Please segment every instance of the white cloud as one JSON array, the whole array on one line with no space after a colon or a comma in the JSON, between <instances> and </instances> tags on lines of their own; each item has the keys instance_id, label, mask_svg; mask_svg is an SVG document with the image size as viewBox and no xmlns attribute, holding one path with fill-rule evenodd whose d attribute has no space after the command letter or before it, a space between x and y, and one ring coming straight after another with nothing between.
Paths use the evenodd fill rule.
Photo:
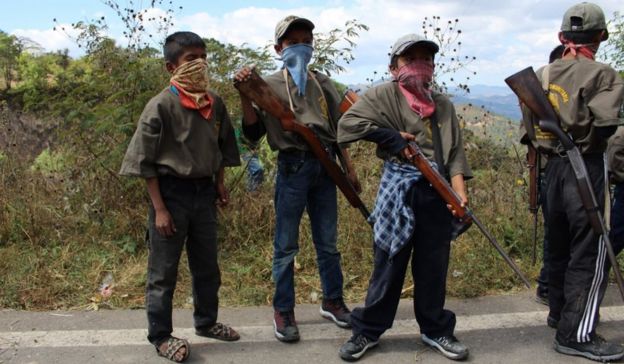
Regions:
<instances>
[{"instance_id":1,"label":"white cloud","mask_svg":"<svg viewBox=\"0 0 624 364\"><path fill-rule=\"evenodd\" d=\"M37 30L39 29L16 29L11 32L11 34L31 40L46 50L56 50L69 49L70 54L79 54L80 50L77 44L71 39L77 35L77 34L69 24L58 24L57 30L51 29Z\"/></svg>"}]
</instances>

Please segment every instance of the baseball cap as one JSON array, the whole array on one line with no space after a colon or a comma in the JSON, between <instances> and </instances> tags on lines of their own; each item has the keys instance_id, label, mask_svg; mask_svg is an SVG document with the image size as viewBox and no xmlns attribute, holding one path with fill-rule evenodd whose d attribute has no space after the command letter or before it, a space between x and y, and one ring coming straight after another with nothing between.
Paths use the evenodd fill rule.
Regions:
<instances>
[{"instance_id":1,"label":"baseball cap","mask_svg":"<svg viewBox=\"0 0 624 364\"><path fill-rule=\"evenodd\" d=\"M311 32L315 27L311 21L307 19L292 15L289 15L277 23L275 30L275 44L279 44L279 39L283 37L291 26L295 24L302 24L309 28Z\"/></svg>"},{"instance_id":2,"label":"baseball cap","mask_svg":"<svg viewBox=\"0 0 624 364\"><path fill-rule=\"evenodd\" d=\"M568 31L577 32L592 30L606 30L601 40L603 41L608 39L607 27L604 14L601 8L595 4L587 2L583 2L573 6L566 11L564 15L561 27L561 31ZM574 18L581 18L581 25L574 24L572 20Z\"/></svg>"},{"instance_id":3,"label":"baseball cap","mask_svg":"<svg viewBox=\"0 0 624 364\"><path fill-rule=\"evenodd\" d=\"M416 34L407 34L398 39L394 44L391 49L390 56L390 61L394 56L399 56L406 50L413 45L420 43L424 46L428 47L435 55L439 50L439 46L435 42L431 41L420 35Z\"/></svg>"}]
</instances>

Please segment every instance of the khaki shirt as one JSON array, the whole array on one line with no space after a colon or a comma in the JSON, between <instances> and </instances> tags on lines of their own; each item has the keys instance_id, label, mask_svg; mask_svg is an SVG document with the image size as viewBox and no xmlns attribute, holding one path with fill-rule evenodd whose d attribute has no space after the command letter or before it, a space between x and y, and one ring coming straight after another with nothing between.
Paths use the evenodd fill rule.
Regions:
<instances>
[{"instance_id":1,"label":"khaki shirt","mask_svg":"<svg viewBox=\"0 0 624 364\"><path fill-rule=\"evenodd\" d=\"M620 109L624 95L624 84L618 73L609 66L580 56L578 59L570 60L559 59L550 64L548 81L549 99L560 119L561 126L572 138L583 154L604 152L607 145L607 140L596 135L596 127L616 126L624 123L619 114ZM536 72L539 79L542 80L544 66ZM549 150L554 153L562 153L561 145L555 150Z\"/></svg>"},{"instance_id":2,"label":"khaki shirt","mask_svg":"<svg viewBox=\"0 0 624 364\"><path fill-rule=\"evenodd\" d=\"M288 73L288 90L282 69L264 79L279 98L289 105L289 89L295 116L297 121L311 127L316 131L317 135L324 144L329 145L336 142L336 133L337 123L340 116L339 107L341 98L330 78L321 73L313 72L323 91L320 90L316 82L308 75L305 96L299 95L297 87ZM279 120L263 111L258 112L259 122L262 122L266 130L268 143L273 150L297 150L308 151L309 147L297 134L283 130Z\"/></svg>"},{"instance_id":3,"label":"khaki shirt","mask_svg":"<svg viewBox=\"0 0 624 364\"><path fill-rule=\"evenodd\" d=\"M368 90L343 116L338 125L338 143L348 143L361 139L371 131L377 128L388 128L413 134L416 138L416 142L420 147L427 158L434 160L434 150L430 122L429 118L423 119L409 107L408 103L398 86L397 82L387 82ZM445 95L434 92L433 96L436 106L436 116L439 123L445 167L451 177L460 174L467 178L472 177L472 173L468 165L464 149L462 135L453 104ZM377 154L380 158L385 159L391 157L378 147Z\"/></svg>"},{"instance_id":4,"label":"khaki shirt","mask_svg":"<svg viewBox=\"0 0 624 364\"><path fill-rule=\"evenodd\" d=\"M615 134L609 139L607 151L609 170L613 179L616 183L620 183L624 182L624 126L620 126L617 130Z\"/></svg>"},{"instance_id":5,"label":"khaki shirt","mask_svg":"<svg viewBox=\"0 0 624 364\"><path fill-rule=\"evenodd\" d=\"M201 178L214 176L221 167L241 165L233 129L225 106L221 98L213 93L209 93L213 100L213 111L209 120L204 119L197 110L193 110L182 107L176 90L168 87L147 103L140 117L137 127L126 152L120 171L121 175L149 178L167 174L183 178Z\"/></svg>"}]
</instances>

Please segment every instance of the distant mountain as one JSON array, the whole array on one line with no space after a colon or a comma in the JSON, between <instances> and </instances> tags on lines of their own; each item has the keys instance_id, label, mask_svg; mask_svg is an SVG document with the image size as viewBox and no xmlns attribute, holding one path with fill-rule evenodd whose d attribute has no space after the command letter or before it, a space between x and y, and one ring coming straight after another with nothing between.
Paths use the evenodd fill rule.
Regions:
<instances>
[{"instance_id":1,"label":"distant mountain","mask_svg":"<svg viewBox=\"0 0 624 364\"><path fill-rule=\"evenodd\" d=\"M452 89L448 90L454 104L469 104L480 108L481 106L493 113L504 116L514 121L520 121L521 117L521 113L518 104L518 99L509 88L501 86L475 85L470 86L470 93L466 93L460 89ZM349 88L359 93L365 92L372 85L368 84L357 84L355 85L350 85ZM375 85L383 81L377 81L372 84Z\"/></svg>"}]
</instances>

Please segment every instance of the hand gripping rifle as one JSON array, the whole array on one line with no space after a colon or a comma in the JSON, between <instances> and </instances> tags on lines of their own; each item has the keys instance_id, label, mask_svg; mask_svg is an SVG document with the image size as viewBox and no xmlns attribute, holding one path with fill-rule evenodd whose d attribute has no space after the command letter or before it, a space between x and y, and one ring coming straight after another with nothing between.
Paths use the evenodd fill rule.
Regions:
<instances>
[{"instance_id":1,"label":"hand gripping rifle","mask_svg":"<svg viewBox=\"0 0 624 364\"><path fill-rule=\"evenodd\" d=\"M587 169L579 149L574 143L570 136L563 131L559 124L557 115L545 94L541 84L532 68L529 67L509 77L505 81L524 104L535 114L539 121L539 126L542 131L550 132L558 138L565 150L576 177L579 193L591 225L596 234L600 235L606 246L609 259L613 267L618 287L624 301L624 286L619 265L615 256L606 226L595 196Z\"/></svg>"},{"instance_id":2,"label":"hand gripping rifle","mask_svg":"<svg viewBox=\"0 0 624 364\"><path fill-rule=\"evenodd\" d=\"M456 216L462 223L467 224L474 223L512 269L528 288L531 288L530 283L514 262L506 253L496 240L485 227L470 208L462 205L462 200L436 168L433 168L429 161L422 152L419 146L413 141L408 144L409 151L412 156L410 162L419 169L422 174L448 205L456 212Z\"/></svg>"},{"instance_id":3,"label":"hand gripping rifle","mask_svg":"<svg viewBox=\"0 0 624 364\"><path fill-rule=\"evenodd\" d=\"M251 74L248 80L241 82L235 82L234 85L239 91L251 100L259 107L280 121L281 126L283 130L295 133L303 139L324 168L332 180L341 191L352 206L359 209L363 216L368 220L370 213L347 178L344 172L331 156L328 149L319 139L313 129L299 122L290 108L274 93L270 87L254 70ZM339 148L336 153L341 153Z\"/></svg>"}]
</instances>

